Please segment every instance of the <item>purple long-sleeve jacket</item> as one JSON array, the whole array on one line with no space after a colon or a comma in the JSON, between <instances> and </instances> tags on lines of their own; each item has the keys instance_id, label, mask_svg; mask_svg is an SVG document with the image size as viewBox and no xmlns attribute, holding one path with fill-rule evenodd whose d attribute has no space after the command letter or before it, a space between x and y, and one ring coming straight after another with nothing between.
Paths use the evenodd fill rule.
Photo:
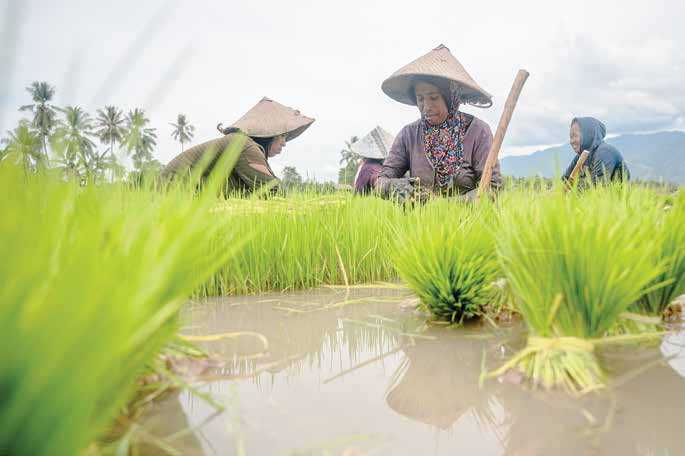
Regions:
<instances>
[{"instance_id":1,"label":"purple long-sleeve jacket","mask_svg":"<svg viewBox=\"0 0 685 456\"><path fill-rule=\"evenodd\" d=\"M404 176L408 170L411 177L418 177L423 188L435 190L435 171L431 163L426 156L423 145L423 131L420 119L403 128L396 137L379 175L379 182L384 178L398 178ZM461 193L465 193L476 188L482 174L493 139L492 133L488 124L474 116L467 115L468 126L463 141L463 163L454 178L454 189ZM501 184L500 166L498 161L493 170L491 184L493 188L499 188Z\"/></svg>"},{"instance_id":2,"label":"purple long-sleeve jacket","mask_svg":"<svg viewBox=\"0 0 685 456\"><path fill-rule=\"evenodd\" d=\"M364 158L359 166L354 183L355 192L363 194L371 191L375 188L375 184L379 174L383 167L381 161L377 160Z\"/></svg>"}]
</instances>

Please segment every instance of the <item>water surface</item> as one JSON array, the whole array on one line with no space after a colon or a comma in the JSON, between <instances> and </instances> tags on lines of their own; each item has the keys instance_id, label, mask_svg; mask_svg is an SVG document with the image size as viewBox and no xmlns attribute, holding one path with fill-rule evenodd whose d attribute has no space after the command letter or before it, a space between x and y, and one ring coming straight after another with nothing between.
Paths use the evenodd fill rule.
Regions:
<instances>
[{"instance_id":1,"label":"water surface","mask_svg":"<svg viewBox=\"0 0 685 456\"><path fill-rule=\"evenodd\" d=\"M685 454L681 430L685 415L685 353L681 354L685 338L679 334L649 348L632 347L603 353L615 385L602 393L575 399L563 393L536 393L517 383L516 376L489 380L479 387L480 371L497 367L526 341L521 324L497 329L481 324L458 329L426 323L426 317L414 311L415 299L409 292L388 288L355 288L215 299L189 304L184 313L184 335L204 336L231 333L230 337L198 342L217 362L196 375L204 381L196 388L226 407L222 413L198 395L188 392L172 395L157 404L140 424L148 437L144 453L155 453L155 438L182 454L313 455L325 454L424 455L482 454L487 455L600 455L608 454L669 455Z\"/></svg>"}]
</instances>

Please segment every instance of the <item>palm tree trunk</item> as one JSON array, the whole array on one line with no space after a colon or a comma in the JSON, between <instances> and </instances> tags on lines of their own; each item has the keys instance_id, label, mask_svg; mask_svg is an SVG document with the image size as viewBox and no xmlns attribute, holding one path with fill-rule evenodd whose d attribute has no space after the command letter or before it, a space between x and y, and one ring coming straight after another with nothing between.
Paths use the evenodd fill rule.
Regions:
<instances>
[{"instance_id":1,"label":"palm tree trunk","mask_svg":"<svg viewBox=\"0 0 685 456\"><path fill-rule=\"evenodd\" d=\"M47 149L47 135L43 134L42 135L42 141L44 160L44 164L46 168L49 161Z\"/></svg>"},{"instance_id":2,"label":"palm tree trunk","mask_svg":"<svg viewBox=\"0 0 685 456\"><path fill-rule=\"evenodd\" d=\"M109 152L112 164L112 165L110 169L110 182L114 182L115 176L114 177L115 169L115 158L113 154L114 141L113 138L110 142L110 147Z\"/></svg>"}]
</instances>

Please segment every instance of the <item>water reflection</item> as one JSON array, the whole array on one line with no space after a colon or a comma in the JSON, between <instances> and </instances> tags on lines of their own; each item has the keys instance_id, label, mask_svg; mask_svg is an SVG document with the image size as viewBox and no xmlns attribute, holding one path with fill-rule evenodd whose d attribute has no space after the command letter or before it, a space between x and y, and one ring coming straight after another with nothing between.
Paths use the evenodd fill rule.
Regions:
<instances>
[{"instance_id":1,"label":"water reflection","mask_svg":"<svg viewBox=\"0 0 685 456\"><path fill-rule=\"evenodd\" d=\"M307 368L320 368L331 359L331 354L338 354L343 350L351 362L356 363L362 353L377 352L382 353L397 346L397 334L401 333L402 324L400 320L396 321L396 332L387 321L379 323L368 315L390 315L405 320L412 315L397 309L398 305L412 297L404 290L383 290L384 299L376 299L364 289L344 292L332 290L310 294L253 296L235 298L228 300L210 300L195 304L187 310L186 317L189 321L189 329L183 332L189 335L253 332L264 335L268 341L268 351L264 351L263 345L257 337L230 338L200 345L224 361L224 365L215 371L216 376L231 379L245 378L259 383L263 378L262 373L296 375ZM412 317L409 322L416 323Z\"/></svg>"},{"instance_id":2,"label":"water reflection","mask_svg":"<svg viewBox=\"0 0 685 456\"><path fill-rule=\"evenodd\" d=\"M191 456L205 454L200 438L201 432L192 428L189 420L180 402L178 394L171 394L164 399L153 404L143 417L142 421L144 425L135 431L137 438L133 450L133 454L148 455L167 455L176 453Z\"/></svg>"},{"instance_id":3,"label":"water reflection","mask_svg":"<svg viewBox=\"0 0 685 456\"><path fill-rule=\"evenodd\" d=\"M685 416L685 380L677 370L680 366L678 359L682 360L685 353L676 340L684 338L682 333L667 337L662 346L670 345L670 356L665 359L657 348L641 350L626 354L621 352L621 359L616 362L615 370L620 383L624 378L625 383L619 386L615 392L617 401L615 417L607 436L606 446L626 452L649 455L684 454L685 448L681 432L681 424Z\"/></svg>"},{"instance_id":4,"label":"water reflection","mask_svg":"<svg viewBox=\"0 0 685 456\"><path fill-rule=\"evenodd\" d=\"M444 430L451 429L457 421L470 412L484 431L492 432L502 441L501 431L505 421L504 411L494 394L484 394L479 389L479 377L483 352L483 342L466 337L444 337L444 331L433 330L424 334L435 336L435 340L417 340L412 343L407 343L403 350L405 357L391 379L388 392L385 399L389 407L399 414Z\"/></svg>"},{"instance_id":5,"label":"water reflection","mask_svg":"<svg viewBox=\"0 0 685 456\"><path fill-rule=\"evenodd\" d=\"M185 334L205 335L246 331L259 333L268 339L268 348L256 337L236 337L200 343L210 353L221 360L221 365L212 370L203 389L225 403L227 397L237 397L239 401L229 401L227 412L212 420L213 407L185 392L175 406L190 421L186 426L200 427L206 443L200 446L205 455L220 449L245 449L246 454L325 454L341 454L353 451L381 454L505 454L517 455L578 454L681 454L685 449L677 427L685 416L685 380L664 361L658 347L642 350L631 348L604 354L618 383L617 388L578 400L561 393L536 393L508 381L489 381L480 389L479 378L484 358L488 369L498 365L525 341L521 328L514 327L494 332L486 327L448 328L431 326L408 305L413 299L406 291L383 289L356 289L212 300L187 307ZM168 409L152 414L172 427L183 427ZM683 349L670 344L668 354L675 360Z\"/></svg>"}]
</instances>

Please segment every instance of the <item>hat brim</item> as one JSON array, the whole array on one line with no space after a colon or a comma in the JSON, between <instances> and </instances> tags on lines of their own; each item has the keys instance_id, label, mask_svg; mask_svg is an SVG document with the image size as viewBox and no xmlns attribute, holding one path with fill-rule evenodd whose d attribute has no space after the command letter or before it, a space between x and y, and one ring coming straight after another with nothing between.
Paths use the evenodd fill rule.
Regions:
<instances>
[{"instance_id":1,"label":"hat brim","mask_svg":"<svg viewBox=\"0 0 685 456\"><path fill-rule=\"evenodd\" d=\"M452 79L445 77L432 74L425 74L415 73L413 74L404 74L392 76L384 81L381 87L384 93L394 100L407 105L416 106L414 87L417 82L422 81L434 84L444 91L448 91L451 81L458 84L462 87L461 102L482 108L487 108L492 106L492 96L480 88L474 87L462 81Z\"/></svg>"},{"instance_id":2,"label":"hat brim","mask_svg":"<svg viewBox=\"0 0 685 456\"><path fill-rule=\"evenodd\" d=\"M257 133L248 131L244 131L246 135L256 138L270 138L278 136L285 135L286 137L286 141L291 141L299 136L311 126L315 119L311 118L307 118L304 122L296 126L291 127L285 130L275 130L268 132L261 132Z\"/></svg>"},{"instance_id":3,"label":"hat brim","mask_svg":"<svg viewBox=\"0 0 685 456\"><path fill-rule=\"evenodd\" d=\"M308 118L307 122L300 126L286 133L286 141L290 141L298 137L299 136L306 130L311 126L315 119L311 118Z\"/></svg>"},{"instance_id":4,"label":"hat brim","mask_svg":"<svg viewBox=\"0 0 685 456\"><path fill-rule=\"evenodd\" d=\"M363 158L371 159L384 160L386 157L381 154L380 152L368 151L363 151L361 152L357 151L353 146L352 150L358 155Z\"/></svg>"},{"instance_id":5,"label":"hat brim","mask_svg":"<svg viewBox=\"0 0 685 456\"><path fill-rule=\"evenodd\" d=\"M232 127L237 128L249 136L256 138L270 138L278 136L285 135L287 141L293 140L300 135L313 123L315 119L302 115L299 110L294 109L281 104L267 97L263 97L262 99L238 120L232 124Z\"/></svg>"},{"instance_id":6,"label":"hat brim","mask_svg":"<svg viewBox=\"0 0 685 456\"><path fill-rule=\"evenodd\" d=\"M395 137L379 126L377 126L365 136L350 145L351 150L358 155L363 158L384 160L389 152Z\"/></svg>"}]
</instances>

